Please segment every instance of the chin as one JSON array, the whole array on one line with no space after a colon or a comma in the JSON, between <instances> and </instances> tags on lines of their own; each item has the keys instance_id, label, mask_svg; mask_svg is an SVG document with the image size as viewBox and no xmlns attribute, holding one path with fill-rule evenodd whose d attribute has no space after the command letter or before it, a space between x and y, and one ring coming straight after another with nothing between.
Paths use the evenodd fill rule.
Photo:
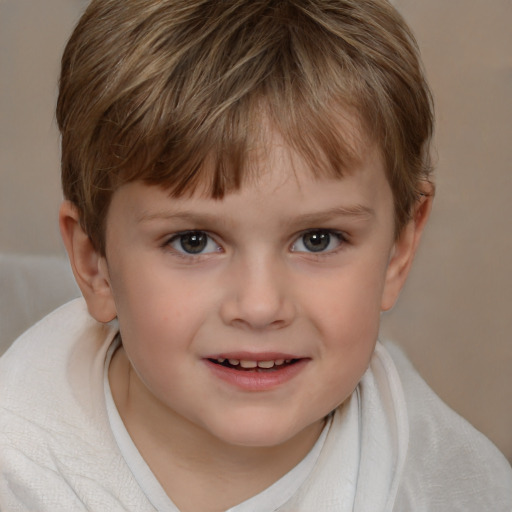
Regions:
<instances>
[{"instance_id":1,"label":"chin","mask_svg":"<svg viewBox=\"0 0 512 512\"><path fill-rule=\"evenodd\" d=\"M301 426L291 422L290 420L282 422L273 417L258 416L256 415L243 420L239 420L234 419L227 425L223 428L211 430L212 434L224 443L234 446L252 448L269 448L278 446L292 440L307 428L315 424L323 419L307 423Z\"/></svg>"}]
</instances>

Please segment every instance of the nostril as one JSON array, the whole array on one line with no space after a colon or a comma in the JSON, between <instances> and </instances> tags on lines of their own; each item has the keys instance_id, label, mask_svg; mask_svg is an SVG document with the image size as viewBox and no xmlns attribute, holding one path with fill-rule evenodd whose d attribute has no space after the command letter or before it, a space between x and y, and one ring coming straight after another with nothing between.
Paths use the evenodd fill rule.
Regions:
<instances>
[{"instance_id":1,"label":"nostril","mask_svg":"<svg viewBox=\"0 0 512 512\"><path fill-rule=\"evenodd\" d=\"M270 330L279 329L287 326L290 323L283 319L275 320L268 322L264 319L249 319L235 318L229 323L233 326L241 329L254 330Z\"/></svg>"},{"instance_id":2,"label":"nostril","mask_svg":"<svg viewBox=\"0 0 512 512\"><path fill-rule=\"evenodd\" d=\"M259 263L243 265L232 275L227 277L226 293L220 306L220 312L222 319L225 324L243 329L255 329L260 330L281 328L289 324L293 318L295 309L284 274L278 274L276 270L269 267L271 263Z\"/></svg>"}]
</instances>

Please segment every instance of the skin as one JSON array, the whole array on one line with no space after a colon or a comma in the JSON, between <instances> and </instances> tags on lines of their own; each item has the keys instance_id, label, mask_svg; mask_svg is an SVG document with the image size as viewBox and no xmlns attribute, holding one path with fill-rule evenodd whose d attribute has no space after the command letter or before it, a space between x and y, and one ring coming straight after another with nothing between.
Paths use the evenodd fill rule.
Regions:
<instances>
[{"instance_id":1,"label":"skin","mask_svg":"<svg viewBox=\"0 0 512 512\"><path fill-rule=\"evenodd\" d=\"M424 196L397 241L394 236L393 199L378 148L367 147L358 167L340 179L314 178L304 162L281 143L273 142L256 162L260 177L218 201L197 194L174 200L163 189L134 182L115 191L106 221L106 258L95 252L86 234L81 230L76 209L66 201L60 210L61 229L76 277L92 315L102 323L118 316L123 345L114 355L109 374L114 399L130 435L168 494L181 510L223 510L257 494L291 469L308 453L322 430L325 416L349 397L367 368L376 343L381 312L392 308L404 283L430 209L431 199ZM285 354L301 361L300 369L290 378L263 390L247 390L219 377L209 359L242 352L252 359L265 359L267 353ZM209 240L203 252L189 255L182 247L184 231L204 231ZM329 243L316 253L307 244L312 229L315 235L328 234Z\"/></svg>"}]
</instances>

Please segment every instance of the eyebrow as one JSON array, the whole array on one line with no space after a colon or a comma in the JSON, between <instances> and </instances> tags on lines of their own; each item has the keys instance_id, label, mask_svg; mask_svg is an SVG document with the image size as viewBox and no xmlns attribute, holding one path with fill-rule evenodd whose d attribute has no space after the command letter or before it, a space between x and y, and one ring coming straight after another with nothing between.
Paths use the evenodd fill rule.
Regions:
<instances>
[{"instance_id":1,"label":"eyebrow","mask_svg":"<svg viewBox=\"0 0 512 512\"><path fill-rule=\"evenodd\" d=\"M346 217L356 219L361 219L363 220L375 217L375 209L362 205L358 204L356 205L335 207L324 210L318 212L301 214L293 218L293 223L301 223L312 224L325 222L340 217Z\"/></svg>"},{"instance_id":2,"label":"eyebrow","mask_svg":"<svg viewBox=\"0 0 512 512\"><path fill-rule=\"evenodd\" d=\"M154 220L175 220L188 221L199 224L204 223L208 223L219 222L219 217L215 215L207 213L198 213L186 211L180 211L164 210L162 211L157 211L153 213L143 212L137 219L137 223L141 223L150 222Z\"/></svg>"},{"instance_id":3,"label":"eyebrow","mask_svg":"<svg viewBox=\"0 0 512 512\"><path fill-rule=\"evenodd\" d=\"M336 218L342 217L365 220L375 217L375 209L359 204L354 205L335 207L320 211L311 213L306 213L297 215L285 222L289 224L320 224ZM143 223L155 220L174 220L189 221L193 223L201 224L226 223L223 219L216 215L208 213L199 213L187 211L178 211L166 210L164 211L157 211L153 213L143 212L137 220L137 223Z\"/></svg>"}]
</instances>

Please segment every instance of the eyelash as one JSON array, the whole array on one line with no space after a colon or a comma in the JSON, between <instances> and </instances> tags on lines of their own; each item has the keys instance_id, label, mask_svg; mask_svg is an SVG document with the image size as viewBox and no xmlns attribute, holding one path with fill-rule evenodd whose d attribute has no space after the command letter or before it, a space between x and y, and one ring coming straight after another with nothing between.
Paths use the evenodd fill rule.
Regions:
<instances>
[{"instance_id":1,"label":"eyelash","mask_svg":"<svg viewBox=\"0 0 512 512\"><path fill-rule=\"evenodd\" d=\"M197 258L205 257L211 254L219 253L222 250L220 246L208 232L201 230L189 230L180 232L174 234L163 243L163 247L171 251L176 255L183 258L197 260ZM181 241L182 248L183 250L183 238L188 235L190 236L195 235L199 237L206 236L206 245L202 250L213 242L217 246L217 250L210 251L205 253L201 252L193 253L185 250L181 251L173 247L172 244L177 241Z\"/></svg>"},{"instance_id":2,"label":"eyelash","mask_svg":"<svg viewBox=\"0 0 512 512\"><path fill-rule=\"evenodd\" d=\"M307 255L307 257L313 257L317 258L330 256L336 254L345 247L348 242L348 239L345 233L336 230L323 228L314 228L301 232L295 239L291 248L292 252L296 252L303 255ZM328 250L321 250L317 251L311 250L301 251L293 250L294 246L300 243L304 244L304 238L309 234L323 235L328 235L328 244L330 244L333 236L337 241L337 246Z\"/></svg>"},{"instance_id":3,"label":"eyelash","mask_svg":"<svg viewBox=\"0 0 512 512\"><path fill-rule=\"evenodd\" d=\"M333 229L316 228L303 231L296 235L290 247L290 251L300 254L318 258L332 255L338 253L348 243L348 239L345 233ZM176 255L185 259L190 259L195 261L199 258L207 257L212 254L216 254L222 252L222 248L207 231L199 230L189 230L172 234L162 245L162 247L171 251ZM301 243L304 245L304 237L310 234L313 235L318 234L322 236L328 235L328 244L330 244L333 236L337 239L338 245L332 249L326 250L295 250L294 247ZM207 236L206 245L199 252L195 253L186 251L183 247L183 237L195 235L199 237L203 236ZM215 250L211 250L207 252L201 252L213 242L218 248ZM180 241L183 250L179 250L173 247L173 242Z\"/></svg>"}]
</instances>

